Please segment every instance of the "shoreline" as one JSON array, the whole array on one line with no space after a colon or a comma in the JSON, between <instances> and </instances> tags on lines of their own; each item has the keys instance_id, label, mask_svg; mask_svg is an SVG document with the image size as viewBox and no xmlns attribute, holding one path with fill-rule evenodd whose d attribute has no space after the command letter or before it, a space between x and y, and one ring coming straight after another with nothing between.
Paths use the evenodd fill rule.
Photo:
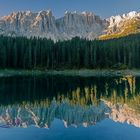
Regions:
<instances>
[{"instance_id":1,"label":"shoreline","mask_svg":"<svg viewBox=\"0 0 140 140\"><path fill-rule=\"evenodd\" d=\"M72 76L89 77L107 77L124 76L140 76L140 70L111 70L90 70L86 69L80 70L57 70L59 71L55 70L43 70L45 71L37 70L22 70L6 69L2 70L1 68L0 73L0 77L18 76L35 76L44 75L57 76L55 75L64 76Z\"/></svg>"},{"instance_id":2,"label":"shoreline","mask_svg":"<svg viewBox=\"0 0 140 140\"><path fill-rule=\"evenodd\" d=\"M89 77L97 77L95 76L100 77L108 77L123 76L140 76L140 70L90 70L86 69L88 70L71 70L55 71L56 70L52 71L48 71L47 74L52 75L59 75L70 76L74 76Z\"/></svg>"}]
</instances>

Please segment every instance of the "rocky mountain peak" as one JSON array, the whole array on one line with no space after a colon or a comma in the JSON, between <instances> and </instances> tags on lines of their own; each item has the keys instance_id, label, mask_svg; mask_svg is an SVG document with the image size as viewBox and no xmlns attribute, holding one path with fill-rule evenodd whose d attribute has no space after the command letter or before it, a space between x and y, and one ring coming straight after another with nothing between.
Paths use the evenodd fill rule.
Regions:
<instances>
[{"instance_id":1,"label":"rocky mountain peak","mask_svg":"<svg viewBox=\"0 0 140 140\"><path fill-rule=\"evenodd\" d=\"M131 20L129 19L140 17L140 13L136 12L137 11L134 11L130 12L126 14L118 15L116 16L112 16L106 20L110 23L110 26L114 26L115 24L119 25L118 24L126 20Z\"/></svg>"},{"instance_id":2,"label":"rocky mountain peak","mask_svg":"<svg viewBox=\"0 0 140 140\"><path fill-rule=\"evenodd\" d=\"M127 14L113 16L107 19L102 19L98 16L90 12L85 11L80 13L76 11L72 12L66 11L63 17L56 19L55 18L51 10L47 10L49 11L41 11L37 13L34 13L30 11L20 12L14 12L7 16L4 16L0 18L0 34L7 35L23 36L32 37L30 36L43 37L50 38L56 41L57 40L63 40L70 39L76 36L83 38L88 38L86 39L92 40L99 37L101 35L106 34L106 35L118 32L124 28L124 26L127 22L128 21L135 19L140 19L140 13L133 11Z\"/></svg>"}]
</instances>

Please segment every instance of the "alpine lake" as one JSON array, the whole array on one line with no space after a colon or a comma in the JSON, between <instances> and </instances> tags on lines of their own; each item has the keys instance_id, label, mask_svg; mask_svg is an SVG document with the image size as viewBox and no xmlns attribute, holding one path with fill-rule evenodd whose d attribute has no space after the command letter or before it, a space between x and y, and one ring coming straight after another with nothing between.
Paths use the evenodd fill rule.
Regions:
<instances>
[{"instance_id":1,"label":"alpine lake","mask_svg":"<svg viewBox=\"0 0 140 140\"><path fill-rule=\"evenodd\" d=\"M0 140L79 140L140 140L140 77L130 75L120 76L90 76L90 77L58 75L47 75L43 75L35 76L34 75L6 76L1 76L0 79Z\"/></svg>"}]
</instances>

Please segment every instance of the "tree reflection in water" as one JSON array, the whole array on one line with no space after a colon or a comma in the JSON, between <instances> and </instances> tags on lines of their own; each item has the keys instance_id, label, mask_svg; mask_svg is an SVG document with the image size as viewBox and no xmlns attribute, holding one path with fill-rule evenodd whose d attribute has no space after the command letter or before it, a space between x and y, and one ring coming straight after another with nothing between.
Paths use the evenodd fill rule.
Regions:
<instances>
[{"instance_id":1,"label":"tree reflection in water","mask_svg":"<svg viewBox=\"0 0 140 140\"><path fill-rule=\"evenodd\" d=\"M63 121L65 127L72 125L78 126L83 125L85 128L89 125L94 125L98 122L106 118L114 119L114 121L125 122L140 127L139 102L140 104L140 89L139 85L140 81L140 77L128 76L122 77L90 77L86 78L80 77L49 76L39 77L4 77L0 79L0 115L0 120L1 126L6 127L10 126L23 127L27 127L33 125L39 127L49 128L54 119L57 118Z\"/></svg>"}]
</instances>

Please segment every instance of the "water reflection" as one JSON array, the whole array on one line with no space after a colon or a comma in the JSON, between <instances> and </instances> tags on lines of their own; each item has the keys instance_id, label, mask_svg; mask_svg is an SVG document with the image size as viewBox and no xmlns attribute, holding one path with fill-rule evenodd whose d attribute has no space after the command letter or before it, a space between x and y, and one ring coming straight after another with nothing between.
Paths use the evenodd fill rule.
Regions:
<instances>
[{"instance_id":1,"label":"water reflection","mask_svg":"<svg viewBox=\"0 0 140 140\"><path fill-rule=\"evenodd\" d=\"M51 124L55 118L62 120L65 127L73 126L75 127L82 126L86 127L90 125L95 125L96 123L108 118L112 119L114 121L122 122L122 123L126 122L137 127L140 127L140 110L139 106L140 100L140 86L139 88L140 81L140 77L125 76L127 77L90 77L86 78L78 77L46 76L41 77L14 77L0 78L0 121L1 127L11 127L15 126L18 127L28 127L32 125L37 127L50 128Z\"/></svg>"},{"instance_id":2,"label":"water reflection","mask_svg":"<svg viewBox=\"0 0 140 140\"><path fill-rule=\"evenodd\" d=\"M63 101L63 102L59 104L54 100L54 102L53 100L49 106L45 106L45 102L41 102L41 104L40 105L30 104L26 103L26 105L20 105L22 106L16 105L4 107L1 107L0 110L1 114L0 118L0 122L3 124L7 124L8 126L27 127L31 125L33 125L37 127L42 127L49 128L54 119L57 118L61 120L63 120L65 127L72 125L76 127L81 124L85 127L89 126L87 125L97 124L95 123L105 118L106 117L105 113L106 109L102 103L101 105L101 103L97 106L92 105L92 106L83 107L79 105L72 105L67 101Z\"/></svg>"}]
</instances>

